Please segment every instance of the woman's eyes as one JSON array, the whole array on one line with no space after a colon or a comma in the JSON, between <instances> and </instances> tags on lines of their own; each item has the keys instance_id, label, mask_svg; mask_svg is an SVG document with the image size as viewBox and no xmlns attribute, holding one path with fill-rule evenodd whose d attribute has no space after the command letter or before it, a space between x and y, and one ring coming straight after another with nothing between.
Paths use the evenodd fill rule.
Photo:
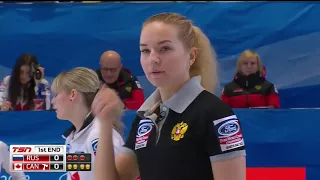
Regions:
<instances>
[{"instance_id":1,"label":"woman's eyes","mask_svg":"<svg viewBox=\"0 0 320 180\"><path fill-rule=\"evenodd\" d=\"M161 52L165 52L173 49L169 48L171 47L165 46L163 47L162 47L158 50ZM150 50L148 49L142 49L141 52L144 53L150 53Z\"/></svg>"}]
</instances>

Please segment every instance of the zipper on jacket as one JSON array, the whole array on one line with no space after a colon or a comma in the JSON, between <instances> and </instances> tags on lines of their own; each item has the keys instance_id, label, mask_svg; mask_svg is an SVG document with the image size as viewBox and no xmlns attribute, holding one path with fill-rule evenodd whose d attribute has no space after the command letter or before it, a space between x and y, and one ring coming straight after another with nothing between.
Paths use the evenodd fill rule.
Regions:
<instances>
[{"instance_id":1,"label":"zipper on jacket","mask_svg":"<svg viewBox=\"0 0 320 180\"><path fill-rule=\"evenodd\" d=\"M246 98L246 105L249 109L250 108L249 101L249 92L245 90ZM248 87L248 81L246 81L246 87Z\"/></svg>"},{"instance_id":2,"label":"zipper on jacket","mask_svg":"<svg viewBox=\"0 0 320 180\"><path fill-rule=\"evenodd\" d=\"M161 131L157 123L156 122L155 120L154 123L156 130L156 142L155 144L156 146L160 138L161 132Z\"/></svg>"}]
</instances>

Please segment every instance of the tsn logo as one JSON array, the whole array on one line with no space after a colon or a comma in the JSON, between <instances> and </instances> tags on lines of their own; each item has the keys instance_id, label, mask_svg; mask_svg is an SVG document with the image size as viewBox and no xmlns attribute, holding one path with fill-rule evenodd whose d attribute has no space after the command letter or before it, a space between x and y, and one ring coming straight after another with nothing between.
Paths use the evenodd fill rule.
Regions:
<instances>
[{"instance_id":1,"label":"tsn logo","mask_svg":"<svg viewBox=\"0 0 320 180\"><path fill-rule=\"evenodd\" d=\"M32 148L30 147L12 147L14 153L28 153L32 151Z\"/></svg>"}]
</instances>

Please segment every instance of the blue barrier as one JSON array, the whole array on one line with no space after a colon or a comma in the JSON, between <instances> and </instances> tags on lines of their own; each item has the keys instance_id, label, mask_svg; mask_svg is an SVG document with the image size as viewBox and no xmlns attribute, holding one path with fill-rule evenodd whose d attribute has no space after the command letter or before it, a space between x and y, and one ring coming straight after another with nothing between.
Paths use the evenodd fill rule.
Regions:
<instances>
[{"instance_id":1,"label":"blue barrier","mask_svg":"<svg viewBox=\"0 0 320 180\"><path fill-rule=\"evenodd\" d=\"M247 148L247 163L249 167L306 167L307 171L307 180L318 180L320 168L319 156L320 148L320 140L316 131L320 124L320 110L311 109L291 110L279 110L237 109L235 111L242 123L245 140ZM70 122L57 120L54 112L1 112L0 117L1 121L0 125L0 140L4 141L9 144L63 144L64 142L61 136L62 132L70 126ZM40 180L44 179L51 180L57 180L64 173L26 173L34 180ZM123 120L127 128L125 131L125 137L127 137L133 119L135 115L135 111L127 111L124 116ZM0 177L6 179L7 177L5 173Z\"/></svg>"}]
</instances>

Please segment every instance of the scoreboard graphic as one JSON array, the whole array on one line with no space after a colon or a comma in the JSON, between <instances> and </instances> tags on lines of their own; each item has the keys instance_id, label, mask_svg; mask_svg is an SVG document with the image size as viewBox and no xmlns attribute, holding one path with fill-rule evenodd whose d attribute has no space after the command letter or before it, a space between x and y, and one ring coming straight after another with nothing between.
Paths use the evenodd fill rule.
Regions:
<instances>
[{"instance_id":1,"label":"scoreboard graphic","mask_svg":"<svg viewBox=\"0 0 320 180\"><path fill-rule=\"evenodd\" d=\"M11 171L14 172L55 172L78 171L91 171L91 153L66 153L66 145L10 145L10 157Z\"/></svg>"}]
</instances>

